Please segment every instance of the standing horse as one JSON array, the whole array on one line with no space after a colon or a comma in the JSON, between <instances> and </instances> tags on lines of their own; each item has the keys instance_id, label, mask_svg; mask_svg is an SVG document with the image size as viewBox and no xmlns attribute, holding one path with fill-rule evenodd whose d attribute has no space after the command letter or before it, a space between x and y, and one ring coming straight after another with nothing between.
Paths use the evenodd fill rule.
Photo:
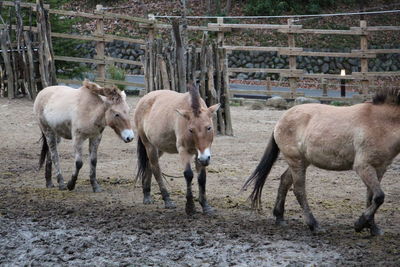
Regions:
<instances>
[{"instance_id":1,"label":"standing horse","mask_svg":"<svg viewBox=\"0 0 400 267\"><path fill-rule=\"evenodd\" d=\"M134 119L138 136L137 146L138 166L137 178L141 178L142 182L144 198L142 203L147 204L152 203L151 192L151 179L153 174L160 188L161 194L165 204L165 208L176 208L174 202L170 199L169 194L164 184L159 165L159 159L164 152L169 153L179 153L187 185L186 201L186 214L194 214L195 208L191 186L193 175L190 162L194 155L196 155L196 169L199 173L198 179L199 189L199 201L202 207L204 213L212 213L214 209L207 203L206 194L206 166L210 163L211 155L211 146L214 135L212 117L214 112L219 108L220 104L216 104L208 108L205 103L200 97L198 90L195 86L191 86L188 93L178 93L174 91L166 90L160 90L151 92L143 97L138 103L134 115Z\"/></svg>"},{"instance_id":2,"label":"standing horse","mask_svg":"<svg viewBox=\"0 0 400 267\"><path fill-rule=\"evenodd\" d=\"M47 187L54 187L51 177L52 173L52 162L55 166L59 189L63 190L66 189L60 167L57 146L61 137L67 139L72 139L75 156L75 170L66 187L70 190L74 190L79 172L82 166L82 145L85 140L89 138L90 168L90 181L94 192L102 191L96 179L97 149L102 137L102 132L107 125L111 127L121 138L124 142L129 142L133 140L134 136L129 118L129 108L126 102L126 94L115 87L104 88L94 83L85 80L82 87L78 89L65 86L50 86L40 91L35 100L34 107L34 112L38 120L42 135L43 144L39 164L41 169L46 158L45 178Z\"/></svg>"},{"instance_id":3,"label":"standing horse","mask_svg":"<svg viewBox=\"0 0 400 267\"><path fill-rule=\"evenodd\" d=\"M306 196L305 185L306 169L311 164L322 169L339 171L354 169L367 187L366 209L355 223L355 229L358 233L365 228L369 228L372 235L379 235L383 233L375 223L374 218L375 213L384 200L385 195L381 188L380 183L385 172L395 156L400 152L400 87L379 91L374 97L372 103L365 103L347 107L336 107L318 104L308 104L296 106L287 111L279 120L276 125L269 143L261 160L255 170L245 183L244 188L254 182L254 187L251 196L254 208L259 206L262 190L266 179L280 151L281 151L289 167L280 177L280 183L273 213L278 224L284 223L284 206L287 193L292 184L295 195L305 215L305 220L312 232L318 230L319 226L309 207Z\"/></svg>"}]
</instances>

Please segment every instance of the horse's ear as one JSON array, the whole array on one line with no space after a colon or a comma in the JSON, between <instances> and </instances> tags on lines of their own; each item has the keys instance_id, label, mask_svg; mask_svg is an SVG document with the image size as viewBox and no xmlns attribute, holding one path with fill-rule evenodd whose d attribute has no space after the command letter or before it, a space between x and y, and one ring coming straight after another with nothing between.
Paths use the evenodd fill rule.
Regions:
<instances>
[{"instance_id":1,"label":"horse's ear","mask_svg":"<svg viewBox=\"0 0 400 267\"><path fill-rule=\"evenodd\" d=\"M220 107L221 104L219 103L214 105L213 105L208 108L208 110L210 113L211 114L212 114L217 111Z\"/></svg>"},{"instance_id":2,"label":"horse's ear","mask_svg":"<svg viewBox=\"0 0 400 267\"><path fill-rule=\"evenodd\" d=\"M92 92L96 94L104 95L103 87L101 87L97 84L93 82L91 82L87 79L85 79L82 84L82 85L88 89Z\"/></svg>"},{"instance_id":3,"label":"horse's ear","mask_svg":"<svg viewBox=\"0 0 400 267\"><path fill-rule=\"evenodd\" d=\"M121 91L121 94L123 101L126 101L126 93L123 91Z\"/></svg>"},{"instance_id":4,"label":"horse's ear","mask_svg":"<svg viewBox=\"0 0 400 267\"><path fill-rule=\"evenodd\" d=\"M188 120L190 120L190 111L179 109L174 110L181 116Z\"/></svg>"},{"instance_id":5,"label":"horse's ear","mask_svg":"<svg viewBox=\"0 0 400 267\"><path fill-rule=\"evenodd\" d=\"M123 95L126 97L125 93L123 94L121 92L116 86L111 86L113 87L104 87L104 96L106 96L108 100L115 104L120 102L123 98Z\"/></svg>"}]
</instances>

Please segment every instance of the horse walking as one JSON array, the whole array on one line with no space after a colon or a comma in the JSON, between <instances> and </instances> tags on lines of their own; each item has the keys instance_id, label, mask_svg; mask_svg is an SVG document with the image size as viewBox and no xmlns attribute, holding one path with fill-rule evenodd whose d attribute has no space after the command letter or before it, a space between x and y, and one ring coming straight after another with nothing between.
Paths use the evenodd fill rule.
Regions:
<instances>
[{"instance_id":1,"label":"horse walking","mask_svg":"<svg viewBox=\"0 0 400 267\"><path fill-rule=\"evenodd\" d=\"M138 136L137 147L138 167L137 178L141 178L142 182L144 198L142 203L149 204L153 202L150 192L151 190L151 179L153 174L159 186L162 197L165 203L165 208L176 208L175 204L171 199L163 181L159 164L159 159L163 153L179 153L181 164L184 169L184 175L187 185L186 199L186 213L191 214L195 213L195 208L191 185L193 177L193 173L190 162L195 154L196 158L195 164L197 172L199 172L198 180L199 188L199 201L202 207L204 213L212 213L213 209L208 203L206 197L206 166L209 165L211 157L211 146L214 136L214 132L212 118L214 112L219 108L220 104L216 104L207 108L204 100L200 98L198 90L195 86L191 86L188 93L178 93L174 91L166 90L160 90L151 92L146 95L138 102L134 115L134 120Z\"/></svg>"},{"instance_id":2,"label":"horse walking","mask_svg":"<svg viewBox=\"0 0 400 267\"><path fill-rule=\"evenodd\" d=\"M65 86L51 86L43 89L37 96L34 103L34 112L37 118L42 134L42 147L39 164L40 169L46 159L45 175L46 183L46 187L53 187L52 178L52 162L55 166L57 179L60 191L66 189L60 167L57 146L61 138L72 139L75 156L75 169L70 180L67 185L68 190L74 190L79 172L82 166L82 145L85 140L89 138L90 168L90 181L94 192L102 191L96 179L97 150L101 140L104 128L108 125L119 135L124 142L129 142L133 140L134 136L129 118L129 108L126 102L126 96L124 92L115 87L101 87L94 83L85 80L82 87L78 89Z\"/></svg>"},{"instance_id":3,"label":"horse walking","mask_svg":"<svg viewBox=\"0 0 400 267\"><path fill-rule=\"evenodd\" d=\"M278 224L284 223L284 211L285 199L289 188L293 185L294 193L304 213L306 223L312 231L317 231L319 226L310 209L307 201L305 187L306 169L311 164L322 169L339 171L354 169L367 187L366 209L355 223L355 229L357 232L369 227L371 235L379 235L383 233L375 223L374 216L378 208L383 204L385 196L380 184L382 178L387 168L400 151L400 88L392 88L379 91L374 97L372 103L365 103L347 107L336 107L318 104L306 104L293 107L280 118L275 127L272 136L261 160L255 170L245 183L244 189L254 182L254 188L250 196L255 207L260 206L261 193L267 177L280 151L281 151L289 167L280 177L280 183L273 213Z\"/></svg>"}]
</instances>

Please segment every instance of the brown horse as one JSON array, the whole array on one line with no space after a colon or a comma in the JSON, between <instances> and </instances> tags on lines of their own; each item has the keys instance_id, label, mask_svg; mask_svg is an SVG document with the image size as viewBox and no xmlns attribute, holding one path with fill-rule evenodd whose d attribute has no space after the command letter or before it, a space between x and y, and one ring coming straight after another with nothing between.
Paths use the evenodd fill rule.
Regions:
<instances>
[{"instance_id":1,"label":"brown horse","mask_svg":"<svg viewBox=\"0 0 400 267\"><path fill-rule=\"evenodd\" d=\"M380 186L380 182L387 168L391 163L393 159L400 151L400 88L392 88L380 91L374 96L372 103L365 103L347 107L336 107L318 104L307 104L296 106L287 111L279 120L276 125L269 143L261 160L255 170L245 183L244 188L254 182L254 188L251 195L253 206L258 207L260 203L261 194L266 179L280 151L290 167L281 175L277 198L273 212L278 224L284 223L284 209L285 199L289 188L293 185L294 193L304 213L306 223L312 231L318 230L319 226L309 207L306 196L305 185L306 169L311 164L322 169L339 171L354 169L367 187L367 198L366 209L355 223L355 230L358 232L365 228L369 228L372 235L379 235L383 233L375 223L374 218L375 213L384 200L385 195Z\"/></svg>"},{"instance_id":2,"label":"brown horse","mask_svg":"<svg viewBox=\"0 0 400 267\"><path fill-rule=\"evenodd\" d=\"M78 89L65 86L50 86L40 91L35 100L34 107L34 112L38 120L42 135L43 142L39 165L41 168L46 158L45 178L47 187L53 187L51 176L52 174L52 162L55 166L57 179L60 190L66 189L60 167L57 149L57 145L61 137L67 139L72 139L75 156L75 170L67 186L69 190L74 190L78 174L82 166L82 145L85 140L89 138L90 168L90 180L94 192L99 192L101 189L96 179L97 150L100 142L104 128L108 125L120 136L123 141L128 142L132 141L134 137L129 118L129 108L126 102L126 94L115 87L104 88L94 83L85 80L82 87Z\"/></svg>"},{"instance_id":3,"label":"brown horse","mask_svg":"<svg viewBox=\"0 0 400 267\"><path fill-rule=\"evenodd\" d=\"M137 105L134 115L134 119L137 130L138 138L137 154L138 158L138 167L137 178L141 178L142 182L144 198L143 203L148 204L153 203L150 192L151 188L151 178L153 173L160 188L162 197L165 203L165 208L176 208L175 204L170 198L162 177L159 165L159 159L163 153L179 153L187 185L187 193L186 214L193 214L195 210L191 185L193 177L193 174L190 163L193 155L197 155L196 162L196 169L199 173L198 179L199 189L199 201L203 209L203 213L212 213L213 209L207 202L205 190L206 182L206 166L210 163L211 155L211 146L214 136L214 132L212 119L212 115L219 107L219 103L208 108L203 100L200 98L198 90L195 86L191 86L188 93L179 93L168 90L153 91L143 97Z\"/></svg>"}]
</instances>

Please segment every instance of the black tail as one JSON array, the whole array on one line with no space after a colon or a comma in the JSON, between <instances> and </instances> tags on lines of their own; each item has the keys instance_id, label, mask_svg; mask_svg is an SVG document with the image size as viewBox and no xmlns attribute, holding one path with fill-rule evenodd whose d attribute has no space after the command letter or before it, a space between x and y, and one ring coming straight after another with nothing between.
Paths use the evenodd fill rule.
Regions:
<instances>
[{"instance_id":1,"label":"black tail","mask_svg":"<svg viewBox=\"0 0 400 267\"><path fill-rule=\"evenodd\" d=\"M41 140L42 142L42 147L40 155L39 164L39 169L41 169L45 161L46 157L46 156L49 152L49 148L47 142L47 141L43 133L42 134Z\"/></svg>"},{"instance_id":2,"label":"black tail","mask_svg":"<svg viewBox=\"0 0 400 267\"><path fill-rule=\"evenodd\" d=\"M136 180L140 178L141 178L142 181L144 179L146 170L149 168L149 161L145 147L140 137L141 136L138 136L137 141L137 158L138 156L137 163L137 171Z\"/></svg>"},{"instance_id":3,"label":"black tail","mask_svg":"<svg viewBox=\"0 0 400 267\"><path fill-rule=\"evenodd\" d=\"M280 150L275 141L273 133L267 147L263 155L261 160L258 165L254 171L245 183L242 189L246 189L249 185L254 183L254 188L249 198L252 200L252 204L253 208L260 208L261 200L261 193L267 177L274 163L277 159Z\"/></svg>"}]
</instances>

